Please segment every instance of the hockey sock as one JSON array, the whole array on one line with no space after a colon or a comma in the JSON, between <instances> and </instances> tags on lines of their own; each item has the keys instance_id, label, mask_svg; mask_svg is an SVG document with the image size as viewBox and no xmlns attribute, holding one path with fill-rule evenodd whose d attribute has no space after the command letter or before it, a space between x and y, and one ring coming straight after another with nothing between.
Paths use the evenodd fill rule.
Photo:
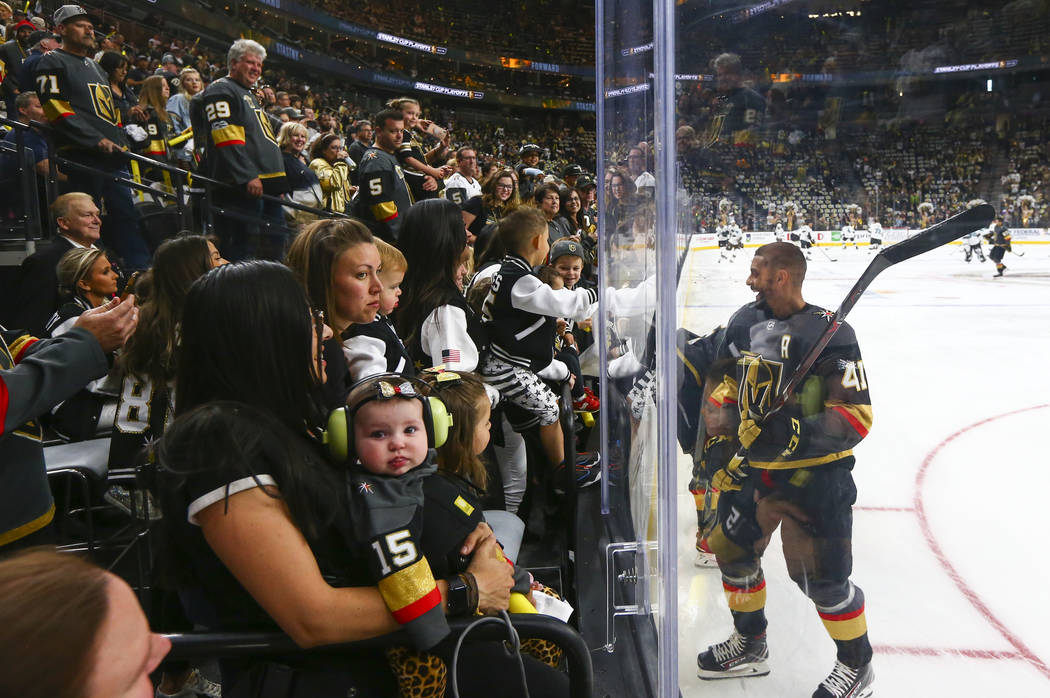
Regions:
<instances>
[{"instance_id":1,"label":"hockey sock","mask_svg":"<svg viewBox=\"0 0 1050 698\"><path fill-rule=\"evenodd\" d=\"M850 595L842 602L833 606L816 606L819 615L828 633L836 643L838 659L849 666L859 668L871 661L872 649L868 639L865 612L864 595L860 588L850 584Z\"/></svg>"},{"instance_id":2,"label":"hockey sock","mask_svg":"<svg viewBox=\"0 0 1050 698\"><path fill-rule=\"evenodd\" d=\"M753 636L759 635L766 630L767 622L764 612L764 607L766 600L766 587L763 573L759 570L757 575L741 578L731 577L723 574L723 588L737 631L744 635Z\"/></svg>"}]
</instances>

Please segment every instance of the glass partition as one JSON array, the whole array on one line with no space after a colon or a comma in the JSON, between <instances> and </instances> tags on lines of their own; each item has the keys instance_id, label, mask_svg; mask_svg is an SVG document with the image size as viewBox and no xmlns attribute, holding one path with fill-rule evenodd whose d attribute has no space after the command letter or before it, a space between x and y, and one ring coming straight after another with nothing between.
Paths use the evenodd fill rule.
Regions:
<instances>
[{"instance_id":1,"label":"glass partition","mask_svg":"<svg viewBox=\"0 0 1050 698\"><path fill-rule=\"evenodd\" d=\"M1045 556L1022 553L1018 541L1038 526L1039 494L1050 482L1030 436L1050 414L1050 378L1013 354L1050 352L1050 275L1047 156L1050 12L1044 2L877 2L858 0L689 1L659 5L626 1L598 3L601 274L607 309L602 319L603 453L609 454L603 501L608 517L630 513L632 564L611 562L611 642L622 641L621 614L648 615L659 636L659 695L812 695L840 661L861 677L869 657L879 695L982 695L995 690L1046 691L1050 649L1018 584L1048 578ZM998 216L969 235L894 265L873 279L837 333L783 408L774 414L775 401L853 286L884 249L986 201ZM745 635L752 675L708 682L698 677L697 655L730 638L735 628ZM799 307L764 274L765 264L799 279L799 259L806 264ZM741 411L757 430L746 460L739 461ZM743 307L762 299L731 329L728 341L716 333ZM827 690L855 681L841 669ZM696 548L701 543L725 553L721 562Z\"/></svg>"}]
</instances>

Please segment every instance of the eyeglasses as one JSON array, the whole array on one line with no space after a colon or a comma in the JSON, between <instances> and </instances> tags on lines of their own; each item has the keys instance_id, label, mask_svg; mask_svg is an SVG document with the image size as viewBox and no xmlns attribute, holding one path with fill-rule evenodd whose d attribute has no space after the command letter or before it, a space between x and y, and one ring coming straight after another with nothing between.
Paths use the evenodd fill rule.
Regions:
<instances>
[{"instance_id":1,"label":"eyeglasses","mask_svg":"<svg viewBox=\"0 0 1050 698\"><path fill-rule=\"evenodd\" d=\"M507 190L513 190L514 187L513 184L496 184L494 189Z\"/></svg>"}]
</instances>

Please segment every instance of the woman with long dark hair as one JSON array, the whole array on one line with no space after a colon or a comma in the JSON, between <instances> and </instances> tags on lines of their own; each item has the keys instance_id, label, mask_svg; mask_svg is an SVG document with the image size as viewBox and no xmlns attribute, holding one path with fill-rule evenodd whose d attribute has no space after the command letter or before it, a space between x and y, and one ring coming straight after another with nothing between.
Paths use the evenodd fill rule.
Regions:
<instances>
[{"instance_id":1,"label":"woman with long dark hair","mask_svg":"<svg viewBox=\"0 0 1050 698\"><path fill-rule=\"evenodd\" d=\"M186 295L193 282L212 268L226 263L212 242L200 235L183 235L164 242L157 249L147 281L139 280L136 287L150 287L140 307L140 320L135 332L126 342L119 364L124 374L111 443L109 461L110 468L128 468L138 463L142 448L148 440L161 437L166 424L173 419L174 403L175 348L178 340L178 325Z\"/></svg>"},{"instance_id":2,"label":"woman with long dark hair","mask_svg":"<svg viewBox=\"0 0 1050 698\"><path fill-rule=\"evenodd\" d=\"M332 333L315 312L295 275L281 264L257 261L217 268L195 282L186 298L177 357L176 419L158 448L159 482L172 568L178 570L191 619L212 630L284 630L302 648L371 638L396 630L398 625L371 579L367 560L358 557L360 532L346 492L345 463L326 457L320 427L324 421L318 389L326 374L319 347ZM222 661L223 695L254 695L253 688L275 696L393 695L395 689L385 661L377 651L334 657L283 657L279 662L251 659ZM496 543L487 527L479 527L467 544L475 553L469 571L477 585L481 609L507 608L511 579L509 569L496 555ZM438 580L444 609L448 583ZM507 670L482 665L476 671L488 673ZM271 682L283 678L283 689Z\"/></svg>"},{"instance_id":3,"label":"woman with long dark hair","mask_svg":"<svg viewBox=\"0 0 1050 698\"><path fill-rule=\"evenodd\" d=\"M470 198L463 206L462 217L464 222L471 234L477 237L485 227L498 222L521 205L516 174L513 169L506 168L498 171L482 184L482 195Z\"/></svg>"},{"instance_id":4,"label":"woman with long dark hair","mask_svg":"<svg viewBox=\"0 0 1050 698\"><path fill-rule=\"evenodd\" d=\"M459 208L451 202L441 198L416 203L407 213L403 222L399 242L407 262L407 271L401 285L402 294L399 308L395 314L396 327L410 354L426 368L442 364L449 370L474 371L477 365L479 354L485 343L480 321L468 307L463 295L464 278L471 252L466 243L466 234Z\"/></svg>"}]
</instances>

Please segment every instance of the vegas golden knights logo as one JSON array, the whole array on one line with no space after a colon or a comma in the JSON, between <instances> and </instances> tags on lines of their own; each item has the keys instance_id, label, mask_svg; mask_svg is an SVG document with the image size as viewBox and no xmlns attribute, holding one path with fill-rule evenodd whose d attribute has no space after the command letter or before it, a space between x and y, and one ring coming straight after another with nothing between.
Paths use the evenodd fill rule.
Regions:
<instances>
[{"instance_id":1,"label":"vegas golden knights logo","mask_svg":"<svg viewBox=\"0 0 1050 698\"><path fill-rule=\"evenodd\" d=\"M263 134L266 138L276 145L277 145L277 139L273 133L270 123L269 117L260 109L252 108L255 114Z\"/></svg>"},{"instance_id":2,"label":"vegas golden knights logo","mask_svg":"<svg viewBox=\"0 0 1050 698\"><path fill-rule=\"evenodd\" d=\"M113 101L111 89L108 85L104 85L99 83L89 83L88 87L94 110L96 115L101 119L115 125L120 125L120 117Z\"/></svg>"},{"instance_id":3,"label":"vegas golden knights logo","mask_svg":"<svg viewBox=\"0 0 1050 698\"><path fill-rule=\"evenodd\" d=\"M780 385L783 373L783 364L778 361L769 360L753 354L745 354L737 361L742 368L741 377L738 387L738 400L740 415L746 415L748 411L758 414L768 411L773 405L780 391Z\"/></svg>"}]
</instances>

